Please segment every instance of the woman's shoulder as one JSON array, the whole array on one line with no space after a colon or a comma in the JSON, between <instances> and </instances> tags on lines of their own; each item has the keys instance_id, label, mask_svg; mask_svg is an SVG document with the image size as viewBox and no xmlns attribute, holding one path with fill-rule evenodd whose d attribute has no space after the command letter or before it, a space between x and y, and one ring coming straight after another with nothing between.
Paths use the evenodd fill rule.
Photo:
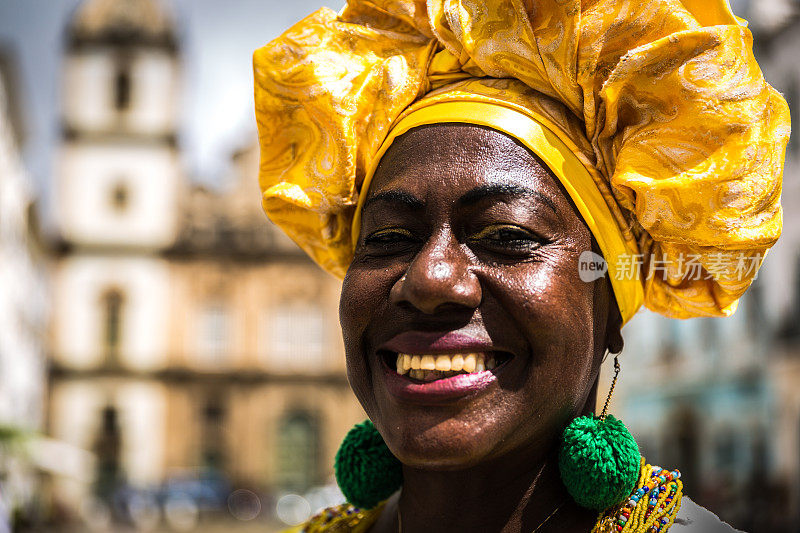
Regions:
<instances>
[{"instance_id":1,"label":"woman's shoulder","mask_svg":"<svg viewBox=\"0 0 800 533\"><path fill-rule=\"evenodd\" d=\"M688 497L684 496L679 510L671 530L672 533L723 533L742 532L733 528L729 525L721 521L715 514L691 501Z\"/></svg>"},{"instance_id":2,"label":"woman's shoulder","mask_svg":"<svg viewBox=\"0 0 800 533\"><path fill-rule=\"evenodd\" d=\"M362 510L347 503L328 508L322 511L303 524L288 530L283 533L329 533L346 532L361 533L365 532L374 524L383 508L383 504L371 510ZM698 505L689 498L684 496L670 532L675 533L735 533L740 531L723 522L712 512Z\"/></svg>"},{"instance_id":3,"label":"woman's shoulder","mask_svg":"<svg viewBox=\"0 0 800 533\"><path fill-rule=\"evenodd\" d=\"M384 502L371 510L364 510L347 503L337 505L323 510L311 518L305 523L285 531L284 533L365 533L379 517L384 505Z\"/></svg>"},{"instance_id":4,"label":"woman's shoulder","mask_svg":"<svg viewBox=\"0 0 800 533\"><path fill-rule=\"evenodd\" d=\"M283 533L364 533L373 525L379 516L384 504L380 505L373 510L362 510L346 503L325 509L304 523L288 530ZM719 519L716 515L684 496L673 524L669 531L674 533L742 533Z\"/></svg>"},{"instance_id":5,"label":"woman's shoulder","mask_svg":"<svg viewBox=\"0 0 800 533\"><path fill-rule=\"evenodd\" d=\"M657 531L661 533L734 533L738 532L715 515L683 495L679 471L671 471L647 464L642 460L639 480L630 498L624 503L601 514L592 533ZM361 509L347 503L324 509L306 522L284 533L366 533L379 518L386 502L382 502L375 508L368 510Z\"/></svg>"}]
</instances>

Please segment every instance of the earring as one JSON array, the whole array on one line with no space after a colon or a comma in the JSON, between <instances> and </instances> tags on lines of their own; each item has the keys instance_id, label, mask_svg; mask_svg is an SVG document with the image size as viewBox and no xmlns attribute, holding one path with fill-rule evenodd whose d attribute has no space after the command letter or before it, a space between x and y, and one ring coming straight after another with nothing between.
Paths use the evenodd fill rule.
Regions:
<instances>
[{"instance_id":1,"label":"earring","mask_svg":"<svg viewBox=\"0 0 800 533\"><path fill-rule=\"evenodd\" d=\"M641 455L637 444L623 423L607 413L608 408L620 371L620 363L615 355L614 362L615 372L610 389L600 416L585 416L574 419L564 431L562 444L559 454L559 467L563 483L574 500L583 507L600 511L621 503L630 495L637 482L640 472Z\"/></svg>"},{"instance_id":2,"label":"earring","mask_svg":"<svg viewBox=\"0 0 800 533\"><path fill-rule=\"evenodd\" d=\"M372 509L402 487L402 466L399 460L393 456L370 419L356 425L349 431L336 454L334 469L337 483L348 502L362 509Z\"/></svg>"}]
</instances>

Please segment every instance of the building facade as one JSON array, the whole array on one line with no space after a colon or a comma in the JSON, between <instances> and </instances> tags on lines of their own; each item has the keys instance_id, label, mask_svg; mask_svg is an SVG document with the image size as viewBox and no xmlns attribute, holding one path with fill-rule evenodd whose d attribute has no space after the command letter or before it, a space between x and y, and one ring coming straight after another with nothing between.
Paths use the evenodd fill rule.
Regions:
<instances>
[{"instance_id":1,"label":"building facade","mask_svg":"<svg viewBox=\"0 0 800 533\"><path fill-rule=\"evenodd\" d=\"M19 123L12 118L20 103L13 98L13 69L0 53L0 532L12 513L26 515L26 509L35 504L36 492L37 466L30 461L26 449L32 436L43 428L44 410L45 355L43 340L46 326L47 294L44 271L41 265L42 251L37 233L37 219L32 184L23 166L20 149L22 135Z\"/></svg>"},{"instance_id":2,"label":"building facade","mask_svg":"<svg viewBox=\"0 0 800 533\"><path fill-rule=\"evenodd\" d=\"M782 237L768 263L765 278L769 282L767 295L770 305L766 306L772 317L773 341L768 360L768 371L774 407L769 417L773 425L769 448L771 472L785 490L785 507L783 512L790 517L790 524L800 524L800 488L795 481L800 475L800 346L800 213L797 208L800 204L800 66L795 53L800 43L800 11L795 1L789 11L789 15L771 31L761 33L756 42L756 50L764 60L765 76L785 97L789 105L793 130L786 153L782 200L784 206L784 228Z\"/></svg>"},{"instance_id":3,"label":"building facade","mask_svg":"<svg viewBox=\"0 0 800 533\"><path fill-rule=\"evenodd\" d=\"M364 417L347 384L337 316L339 282L321 271L267 221L260 209L257 182L258 154L255 144L234 156L231 174L222 188L213 190L190 183L182 169L178 139L182 89L179 43L167 8L154 0L88 0L79 6L67 34L63 95L63 139L56 173L59 235L53 269L54 304L50 352L48 429L52 437L93 453L95 459L83 480L53 479L54 496L67 508L79 510L90 497L107 504L124 491L165 487L172 482L214 478L218 486L247 488L258 494L299 493L330 481L335 450L348 428Z\"/></svg>"}]
</instances>

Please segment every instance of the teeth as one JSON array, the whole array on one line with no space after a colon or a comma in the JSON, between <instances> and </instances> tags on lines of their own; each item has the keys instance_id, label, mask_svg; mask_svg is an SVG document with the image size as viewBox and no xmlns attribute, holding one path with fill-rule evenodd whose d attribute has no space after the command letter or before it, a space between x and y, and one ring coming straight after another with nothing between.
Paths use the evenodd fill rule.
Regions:
<instances>
[{"instance_id":1,"label":"teeth","mask_svg":"<svg viewBox=\"0 0 800 533\"><path fill-rule=\"evenodd\" d=\"M439 371L451 371L451 360L450 356L446 355L439 355L435 361L435 369Z\"/></svg>"},{"instance_id":2,"label":"teeth","mask_svg":"<svg viewBox=\"0 0 800 533\"><path fill-rule=\"evenodd\" d=\"M476 368L476 359L475 354L467 354L464 358L463 371L470 373L474 372Z\"/></svg>"},{"instance_id":3,"label":"teeth","mask_svg":"<svg viewBox=\"0 0 800 533\"><path fill-rule=\"evenodd\" d=\"M421 358L420 368L424 370L436 370L436 365L434 356L430 355L423 355Z\"/></svg>"},{"instance_id":4,"label":"teeth","mask_svg":"<svg viewBox=\"0 0 800 533\"><path fill-rule=\"evenodd\" d=\"M429 381L453 376L464 372L468 373L479 372L496 369L497 363L493 356L482 353L466 353L468 354L438 355L419 355L397 354L396 365L396 372L402 375L407 374L414 379Z\"/></svg>"}]
</instances>

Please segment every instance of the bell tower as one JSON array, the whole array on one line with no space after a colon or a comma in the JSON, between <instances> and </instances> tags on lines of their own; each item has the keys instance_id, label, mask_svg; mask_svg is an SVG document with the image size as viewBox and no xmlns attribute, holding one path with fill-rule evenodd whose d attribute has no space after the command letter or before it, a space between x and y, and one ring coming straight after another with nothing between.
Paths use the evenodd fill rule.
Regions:
<instances>
[{"instance_id":1,"label":"bell tower","mask_svg":"<svg viewBox=\"0 0 800 533\"><path fill-rule=\"evenodd\" d=\"M171 23L155 0L91 0L80 5L68 30L63 80L62 124L63 138L61 155L56 169L58 204L57 224L62 239L67 246L79 248L118 247L157 249L169 246L175 239L179 177L179 161L176 145L179 103L179 62L175 35Z\"/></svg>"},{"instance_id":2,"label":"bell tower","mask_svg":"<svg viewBox=\"0 0 800 533\"><path fill-rule=\"evenodd\" d=\"M123 485L151 486L164 478L166 388L157 376L168 365L170 320L170 264L167 256L176 239L180 219L180 196L185 187L177 142L180 102L180 63L176 36L163 0L86 0L79 4L66 33L62 96L62 140L54 172L59 246L53 270L52 333L50 343L48 431L52 436L78 449L95 451L98 467L80 472L80 477L91 482L78 487L65 482L57 488L62 498L79 506L91 494L104 498Z\"/></svg>"}]
</instances>

